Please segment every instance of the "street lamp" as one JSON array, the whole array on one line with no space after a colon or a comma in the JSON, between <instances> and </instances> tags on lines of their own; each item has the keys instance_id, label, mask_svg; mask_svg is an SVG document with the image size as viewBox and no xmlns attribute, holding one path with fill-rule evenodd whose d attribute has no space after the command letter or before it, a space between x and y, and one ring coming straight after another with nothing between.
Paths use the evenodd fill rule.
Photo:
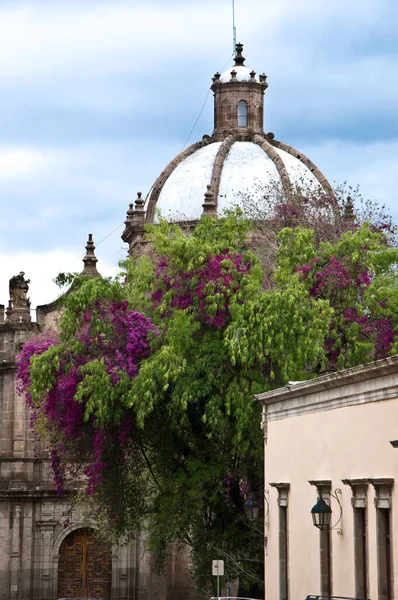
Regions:
<instances>
[{"instance_id":1,"label":"street lamp","mask_svg":"<svg viewBox=\"0 0 398 600\"><path fill-rule=\"evenodd\" d=\"M340 488L336 488L335 493L329 492L330 500L333 498L337 502L339 509L339 517L336 523L332 527L331 523L332 509L320 495L316 504L312 507L311 511L313 523L320 531L329 531L336 530L338 535L342 535L343 533L341 527L337 527L342 518L342 505L339 497L342 493Z\"/></svg>"},{"instance_id":2,"label":"street lamp","mask_svg":"<svg viewBox=\"0 0 398 600\"><path fill-rule=\"evenodd\" d=\"M317 503L312 507L311 512L314 526L323 531L329 530L330 526L331 517L332 511L329 505L324 501L322 497L319 497Z\"/></svg>"},{"instance_id":3,"label":"street lamp","mask_svg":"<svg viewBox=\"0 0 398 600\"><path fill-rule=\"evenodd\" d=\"M246 501L243 508L247 517L252 521L256 520L258 516L259 510L259 506L255 499L254 499L252 495L250 495Z\"/></svg>"}]
</instances>

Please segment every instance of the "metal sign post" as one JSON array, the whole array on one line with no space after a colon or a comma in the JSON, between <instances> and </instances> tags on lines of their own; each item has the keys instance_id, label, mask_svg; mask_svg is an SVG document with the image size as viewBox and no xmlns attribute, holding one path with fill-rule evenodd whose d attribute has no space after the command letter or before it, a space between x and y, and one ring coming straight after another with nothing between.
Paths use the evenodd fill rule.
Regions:
<instances>
[{"instance_id":1,"label":"metal sign post","mask_svg":"<svg viewBox=\"0 0 398 600\"><path fill-rule=\"evenodd\" d=\"M219 598L220 594L219 581L219 577L224 575L224 561L222 560L212 560L212 575L217 577L217 597Z\"/></svg>"}]
</instances>

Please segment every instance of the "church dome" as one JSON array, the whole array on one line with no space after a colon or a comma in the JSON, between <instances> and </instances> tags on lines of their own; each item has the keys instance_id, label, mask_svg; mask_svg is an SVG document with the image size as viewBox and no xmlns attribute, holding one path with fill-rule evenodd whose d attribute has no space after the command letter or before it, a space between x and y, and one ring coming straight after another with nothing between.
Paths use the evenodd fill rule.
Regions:
<instances>
[{"instance_id":1,"label":"church dome","mask_svg":"<svg viewBox=\"0 0 398 600\"><path fill-rule=\"evenodd\" d=\"M244 65L243 44L236 44L235 66L222 73L215 73L211 88L214 94L214 130L211 136L207 135L178 154L159 175L144 202L140 193L134 209L132 204L127 214L126 228L121 238L130 245L129 252L133 252L137 239L142 239L143 223L156 220L156 208L168 220L190 222L197 222L203 214L220 215L226 209L241 204L243 196L249 196L252 203L264 196L264 191L279 190L286 199L292 197L295 187L299 185L315 189L321 187L329 194L333 194L332 188L322 173L310 159L291 146L276 139L273 133L265 133L263 123L263 107L264 93L268 86L266 74L262 74L257 77L255 72Z\"/></svg>"}]
</instances>

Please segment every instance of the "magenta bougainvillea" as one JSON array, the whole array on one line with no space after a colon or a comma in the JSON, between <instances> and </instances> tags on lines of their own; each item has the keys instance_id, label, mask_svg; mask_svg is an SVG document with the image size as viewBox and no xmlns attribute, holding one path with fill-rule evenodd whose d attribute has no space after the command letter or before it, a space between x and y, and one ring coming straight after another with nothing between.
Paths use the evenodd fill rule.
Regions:
<instances>
[{"instance_id":1,"label":"magenta bougainvillea","mask_svg":"<svg viewBox=\"0 0 398 600\"><path fill-rule=\"evenodd\" d=\"M29 388L31 383L30 368L30 361L32 356L38 356L47 351L51 346L59 344L59 334L52 330L48 330L28 340L17 358L18 373L17 374L17 392L21 394L25 393L25 398L27 403L30 408L34 409L32 398Z\"/></svg>"},{"instance_id":2,"label":"magenta bougainvillea","mask_svg":"<svg viewBox=\"0 0 398 600\"><path fill-rule=\"evenodd\" d=\"M156 288L151 297L155 306L159 306L163 300L167 297L169 308L174 309L190 309L195 310L195 316L205 324L217 327L222 327L226 325L230 316L229 309L232 296L236 298L241 286L243 278L251 269L252 263L249 255L240 253L234 253L225 248L222 253L215 256L208 256L203 266L189 271L177 271L164 256L158 263L156 271ZM243 302L243 296L236 301Z\"/></svg>"},{"instance_id":3,"label":"magenta bougainvillea","mask_svg":"<svg viewBox=\"0 0 398 600\"><path fill-rule=\"evenodd\" d=\"M90 494L96 491L107 467L106 454L107 440L112 439L118 444L126 443L133 430L132 418L128 410L123 411L120 421L116 419L112 426L103 424L98 416L99 410L86 419L87 397L78 394L79 388L92 365L100 364L109 384L122 396L124 390L123 381L133 379L138 373L140 362L150 354L150 335L156 331L150 319L128 308L128 302L96 302L93 308L87 309L81 316L81 328L75 333L76 345L72 348L65 344L55 332L48 331L28 341L18 357L18 391L25 394L27 403L32 408L32 423L34 427L43 416L47 420L51 433L51 464L57 489L62 493L65 479L64 465L78 463L80 449L86 462L89 455L92 460L83 468L87 479L86 493ZM40 356L52 347L58 347L50 359L56 365L53 384L37 403L31 395L31 358ZM93 377L99 377L100 373L93 370ZM104 391L104 406L106 400Z\"/></svg>"},{"instance_id":4,"label":"magenta bougainvillea","mask_svg":"<svg viewBox=\"0 0 398 600\"><path fill-rule=\"evenodd\" d=\"M337 255L327 253L315 257L306 263L297 267L296 270L309 285L309 293L311 297L327 299L334 310L334 315L329 327L329 335L325 340L325 349L328 360L328 369L334 370L348 366L352 362L366 362L387 357L398 334L395 322L388 314L383 314L387 301L374 302L368 292L373 280L372 273L369 264L369 248L365 244L353 255Z\"/></svg>"}]
</instances>

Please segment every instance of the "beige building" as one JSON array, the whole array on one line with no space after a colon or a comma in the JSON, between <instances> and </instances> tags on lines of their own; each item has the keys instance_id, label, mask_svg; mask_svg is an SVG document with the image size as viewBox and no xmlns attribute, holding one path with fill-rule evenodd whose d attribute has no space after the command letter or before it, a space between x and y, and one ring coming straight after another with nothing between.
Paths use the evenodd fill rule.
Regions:
<instances>
[{"instance_id":1,"label":"beige building","mask_svg":"<svg viewBox=\"0 0 398 600\"><path fill-rule=\"evenodd\" d=\"M398 578L394 573L394 566L398 564L398 498L396 482L398 475L398 454L393 442L398 438L398 356L367 365L328 375L258 395L256 399L263 404L263 425L265 437L265 466L267 509L266 520L267 549L266 556L266 598L271 600L305 599L308 594L331 595L388 600L398 597ZM310 511L320 496L332 509L331 522L326 531L319 531L313 524Z\"/></svg>"}]
</instances>

